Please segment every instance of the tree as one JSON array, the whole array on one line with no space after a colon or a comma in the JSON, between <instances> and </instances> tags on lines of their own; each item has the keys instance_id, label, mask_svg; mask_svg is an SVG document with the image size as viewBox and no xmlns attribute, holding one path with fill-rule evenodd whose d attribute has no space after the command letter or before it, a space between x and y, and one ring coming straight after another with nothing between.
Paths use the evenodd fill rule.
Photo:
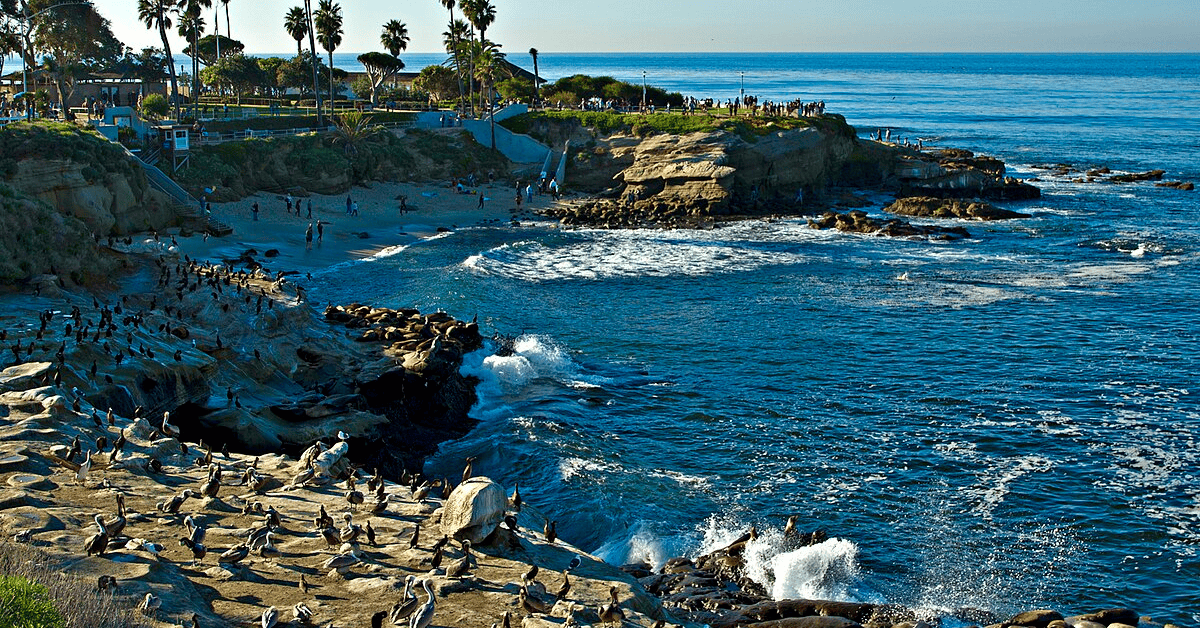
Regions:
<instances>
[{"instance_id":1,"label":"tree","mask_svg":"<svg viewBox=\"0 0 1200 628\"><path fill-rule=\"evenodd\" d=\"M276 75L276 81L283 88L298 88L302 95L313 92L313 85L312 78L315 66L318 72L325 72L324 65L319 58L309 52L305 52L287 61L278 68Z\"/></svg>"},{"instance_id":2,"label":"tree","mask_svg":"<svg viewBox=\"0 0 1200 628\"><path fill-rule=\"evenodd\" d=\"M513 77L497 82L496 89L502 97L508 100L521 101L530 101L535 95L534 83L527 79L519 77Z\"/></svg>"},{"instance_id":3,"label":"tree","mask_svg":"<svg viewBox=\"0 0 1200 628\"><path fill-rule=\"evenodd\" d=\"M495 136L494 103L494 86L501 72L507 70L507 66L504 53L500 51L499 45L482 38L478 41L472 43L472 56L476 61L474 78L478 79L481 84L480 92L482 101L483 95L487 95L489 103L491 134L491 147L494 151L496 147Z\"/></svg>"},{"instance_id":4,"label":"tree","mask_svg":"<svg viewBox=\"0 0 1200 628\"><path fill-rule=\"evenodd\" d=\"M398 57L387 53L375 52L367 52L356 57L366 71L370 85L370 93L372 106L377 103L376 97L378 88L383 82L397 74L406 66Z\"/></svg>"},{"instance_id":5,"label":"tree","mask_svg":"<svg viewBox=\"0 0 1200 628\"><path fill-rule=\"evenodd\" d=\"M123 47L113 34L109 21L99 14L93 5L68 5L59 7L42 15L35 25L33 35L34 48L43 53L43 59L57 86L60 105L65 113L74 93L76 80L82 76L90 69L107 66L113 63L122 55ZM28 4L32 14L54 5L54 0L34 0Z\"/></svg>"},{"instance_id":6,"label":"tree","mask_svg":"<svg viewBox=\"0 0 1200 628\"><path fill-rule=\"evenodd\" d=\"M423 69L413 82L414 88L426 91L434 101L442 101L452 97L457 87L461 86L454 71L444 66L433 65Z\"/></svg>"},{"instance_id":7,"label":"tree","mask_svg":"<svg viewBox=\"0 0 1200 628\"><path fill-rule=\"evenodd\" d=\"M334 101L333 66L333 52L341 45L343 30L343 19L340 5L332 0L320 0L318 9L314 14L314 29L322 46L327 52L329 56L330 79L329 84L330 110L332 115Z\"/></svg>"},{"instance_id":8,"label":"tree","mask_svg":"<svg viewBox=\"0 0 1200 628\"><path fill-rule=\"evenodd\" d=\"M252 90L264 82L264 75L261 67L255 59L239 54L224 56L200 72L206 84L227 88L234 93L239 106L241 102L241 96L244 92Z\"/></svg>"},{"instance_id":9,"label":"tree","mask_svg":"<svg viewBox=\"0 0 1200 628\"><path fill-rule=\"evenodd\" d=\"M307 16L303 7L297 6L291 8L285 16L284 28L292 38L296 40L297 46L297 57L302 55L301 43L304 37L308 35L308 23Z\"/></svg>"},{"instance_id":10,"label":"tree","mask_svg":"<svg viewBox=\"0 0 1200 628\"><path fill-rule=\"evenodd\" d=\"M469 28L466 22L459 20L452 20L449 25L448 30L443 33L443 42L449 55L446 63L452 67L459 83L459 94L460 106L464 95L463 84L463 79L465 75L465 70L462 59L467 55L467 48Z\"/></svg>"},{"instance_id":11,"label":"tree","mask_svg":"<svg viewBox=\"0 0 1200 628\"><path fill-rule=\"evenodd\" d=\"M191 40L193 50L198 49L198 40L205 27L205 23L201 15L202 8L212 8L212 0L178 0L179 4L176 10L181 11L177 27L180 35ZM193 82L193 88L191 96L193 107L197 101L199 93L199 58L194 55L189 55L192 59L193 72L192 76Z\"/></svg>"},{"instance_id":12,"label":"tree","mask_svg":"<svg viewBox=\"0 0 1200 628\"><path fill-rule=\"evenodd\" d=\"M221 52L220 57L240 54L245 50L242 42L219 35L207 35L197 41L197 56L205 65L210 66L217 62L218 58L217 51ZM191 57L193 53L191 44L184 49L183 53Z\"/></svg>"},{"instance_id":13,"label":"tree","mask_svg":"<svg viewBox=\"0 0 1200 628\"><path fill-rule=\"evenodd\" d=\"M160 94L149 94L142 98L139 111L142 117L152 121L156 121L165 117L170 112L170 106L165 97Z\"/></svg>"},{"instance_id":14,"label":"tree","mask_svg":"<svg viewBox=\"0 0 1200 628\"><path fill-rule=\"evenodd\" d=\"M449 22L450 26L448 31L443 34L445 38L445 46L449 55L453 56L453 62L458 82L458 90L460 102L463 96L463 88L461 80L461 64L459 56L459 48L458 43L463 38L459 37L454 37L459 33L456 30L456 21L454 18L454 9L456 5L456 0L439 0L440 4L448 10L450 15ZM466 29L464 27L461 32L465 33Z\"/></svg>"},{"instance_id":15,"label":"tree","mask_svg":"<svg viewBox=\"0 0 1200 628\"><path fill-rule=\"evenodd\" d=\"M539 51L535 48L530 47L529 53L532 58L535 76L533 84L534 92L534 100L535 104L540 98L540 87L539 85L540 81L538 61L539 61Z\"/></svg>"},{"instance_id":16,"label":"tree","mask_svg":"<svg viewBox=\"0 0 1200 628\"><path fill-rule=\"evenodd\" d=\"M255 58L262 74L262 86L266 88L272 97L277 97L281 86L278 79L279 75L279 70L287 63L287 59L279 57Z\"/></svg>"},{"instance_id":17,"label":"tree","mask_svg":"<svg viewBox=\"0 0 1200 628\"><path fill-rule=\"evenodd\" d=\"M177 77L174 64L167 32L172 26L170 15L172 4L169 0L138 0L138 19L144 23L147 29L157 28L162 42L170 78L171 92L171 101L175 104L177 117L179 103Z\"/></svg>"},{"instance_id":18,"label":"tree","mask_svg":"<svg viewBox=\"0 0 1200 628\"><path fill-rule=\"evenodd\" d=\"M4 59L8 56L16 53L21 50L21 42L14 25L6 19L0 19L0 75L3 74ZM4 18L4 14L0 13L0 18Z\"/></svg>"},{"instance_id":19,"label":"tree","mask_svg":"<svg viewBox=\"0 0 1200 628\"><path fill-rule=\"evenodd\" d=\"M384 25L381 37L381 45L393 56L398 56L402 51L406 50L410 39L406 25L398 20L391 20Z\"/></svg>"},{"instance_id":20,"label":"tree","mask_svg":"<svg viewBox=\"0 0 1200 628\"><path fill-rule=\"evenodd\" d=\"M230 0L220 0L224 6L226 18L226 36L231 38L231 23L229 19L229 6Z\"/></svg>"}]
</instances>

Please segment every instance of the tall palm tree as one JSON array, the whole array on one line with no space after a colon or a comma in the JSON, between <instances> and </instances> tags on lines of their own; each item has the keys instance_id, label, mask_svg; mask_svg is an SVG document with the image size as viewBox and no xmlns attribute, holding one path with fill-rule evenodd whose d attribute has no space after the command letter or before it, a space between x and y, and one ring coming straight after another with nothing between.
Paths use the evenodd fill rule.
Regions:
<instances>
[{"instance_id":1,"label":"tall palm tree","mask_svg":"<svg viewBox=\"0 0 1200 628\"><path fill-rule=\"evenodd\" d=\"M458 79L459 95L460 104L463 96L463 89L461 71L461 61L459 57L459 50L456 41L454 46L447 45L447 50L453 55L456 74ZM456 5L456 0L439 0L440 4L449 11L450 17L450 30L443 34L448 35L455 32L454 26L455 22L454 15L454 9Z\"/></svg>"},{"instance_id":2,"label":"tall palm tree","mask_svg":"<svg viewBox=\"0 0 1200 628\"><path fill-rule=\"evenodd\" d=\"M467 40L469 28L465 21L452 19L447 30L443 34L443 41L447 51L450 55L458 82L459 94L459 106L461 107L463 96L463 69L462 60L464 44Z\"/></svg>"},{"instance_id":3,"label":"tall palm tree","mask_svg":"<svg viewBox=\"0 0 1200 628\"><path fill-rule=\"evenodd\" d=\"M220 0L224 6L226 18L226 37L232 39L231 34L231 23L229 17L229 6L230 0Z\"/></svg>"},{"instance_id":4,"label":"tall palm tree","mask_svg":"<svg viewBox=\"0 0 1200 628\"><path fill-rule=\"evenodd\" d=\"M472 42L472 54L476 61L474 78L478 79L481 84L480 94L481 104L486 93L491 114L489 116L491 127L491 148L495 150L494 90L494 88L498 76L506 67L504 53L501 52L498 44L481 38L478 42Z\"/></svg>"},{"instance_id":5,"label":"tall palm tree","mask_svg":"<svg viewBox=\"0 0 1200 628\"><path fill-rule=\"evenodd\" d=\"M329 55L329 80L330 112L332 116L334 102L333 87L333 52L342 44L343 24L343 18L340 5L332 0L320 0L318 8L314 13L314 27L318 40Z\"/></svg>"},{"instance_id":6,"label":"tall palm tree","mask_svg":"<svg viewBox=\"0 0 1200 628\"><path fill-rule=\"evenodd\" d=\"M534 102L535 106L538 101L540 101L540 89L539 85L540 81L538 66L539 51L535 48L530 47L529 53L532 58L534 69L535 79L534 83L535 89L535 97Z\"/></svg>"},{"instance_id":7,"label":"tall palm tree","mask_svg":"<svg viewBox=\"0 0 1200 628\"><path fill-rule=\"evenodd\" d=\"M473 29L479 31L479 42L486 41L486 29L496 20L496 10L489 0L462 0L461 6ZM469 60L471 67L471 76L475 79L476 54L472 54ZM480 103L482 107L484 93L480 91ZM474 84L472 80L470 91L473 95ZM472 48L473 52L477 52L483 48Z\"/></svg>"},{"instance_id":8,"label":"tall palm tree","mask_svg":"<svg viewBox=\"0 0 1200 628\"><path fill-rule=\"evenodd\" d=\"M167 32L172 26L170 12L173 3L169 0L138 0L138 19L145 24L147 29L157 28L164 48L166 62L169 72L171 88L171 100L174 104L176 118L178 118L179 110L178 85L169 39Z\"/></svg>"},{"instance_id":9,"label":"tall palm tree","mask_svg":"<svg viewBox=\"0 0 1200 628\"><path fill-rule=\"evenodd\" d=\"M384 24L380 42L383 47L393 56L399 56L400 52L406 50L410 39L406 25L402 22L398 20L391 20Z\"/></svg>"},{"instance_id":10,"label":"tall palm tree","mask_svg":"<svg viewBox=\"0 0 1200 628\"><path fill-rule=\"evenodd\" d=\"M200 36L205 30L206 24L202 16L202 9L212 7L212 0L181 0L177 5L177 9L180 13L177 28L179 36L191 39L192 59L192 82L191 101L194 112L199 94L199 52L198 41Z\"/></svg>"},{"instance_id":11,"label":"tall palm tree","mask_svg":"<svg viewBox=\"0 0 1200 628\"><path fill-rule=\"evenodd\" d=\"M308 22L306 13L303 7L297 6L291 8L285 16L284 28L292 38L296 40L297 46L297 57L303 54L301 44L303 40L308 34Z\"/></svg>"}]
</instances>

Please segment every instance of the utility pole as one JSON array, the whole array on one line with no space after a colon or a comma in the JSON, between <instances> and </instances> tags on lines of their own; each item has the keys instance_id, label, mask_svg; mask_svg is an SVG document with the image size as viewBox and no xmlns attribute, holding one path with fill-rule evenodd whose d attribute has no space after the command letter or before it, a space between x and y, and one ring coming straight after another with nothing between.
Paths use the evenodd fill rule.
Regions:
<instances>
[{"instance_id":1,"label":"utility pole","mask_svg":"<svg viewBox=\"0 0 1200 628\"><path fill-rule=\"evenodd\" d=\"M740 96L744 101L745 92L744 85L744 81L745 71L739 72L741 79Z\"/></svg>"},{"instance_id":2,"label":"utility pole","mask_svg":"<svg viewBox=\"0 0 1200 628\"><path fill-rule=\"evenodd\" d=\"M643 112L647 110L647 72L643 69L643 87L642 108Z\"/></svg>"}]
</instances>

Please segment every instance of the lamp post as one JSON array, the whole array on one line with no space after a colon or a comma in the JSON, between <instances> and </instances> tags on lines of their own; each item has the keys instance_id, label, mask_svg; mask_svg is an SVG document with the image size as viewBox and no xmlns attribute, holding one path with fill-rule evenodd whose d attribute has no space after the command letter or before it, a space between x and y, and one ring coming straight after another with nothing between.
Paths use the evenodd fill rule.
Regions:
<instances>
[{"instance_id":1,"label":"lamp post","mask_svg":"<svg viewBox=\"0 0 1200 628\"><path fill-rule=\"evenodd\" d=\"M643 69L643 87L642 108L643 112L646 111L647 105L647 72Z\"/></svg>"},{"instance_id":2,"label":"lamp post","mask_svg":"<svg viewBox=\"0 0 1200 628\"><path fill-rule=\"evenodd\" d=\"M740 97L744 100L745 93L744 84L744 78L745 74L744 70L739 72L741 78L740 93Z\"/></svg>"},{"instance_id":3,"label":"lamp post","mask_svg":"<svg viewBox=\"0 0 1200 628\"><path fill-rule=\"evenodd\" d=\"M22 85L26 100L26 120L31 119L32 110L31 99L28 88L28 65L27 60L30 55L31 44L30 40L33 28L33 19L54 9L66 6L91 6L91 0L84 0L62 3L50 6L30 14L28 3L22 0L21 5L22 16L25 23L25 29L22 35L22 49L21 53L22 65Z\"/></svg>"}]
</instances>

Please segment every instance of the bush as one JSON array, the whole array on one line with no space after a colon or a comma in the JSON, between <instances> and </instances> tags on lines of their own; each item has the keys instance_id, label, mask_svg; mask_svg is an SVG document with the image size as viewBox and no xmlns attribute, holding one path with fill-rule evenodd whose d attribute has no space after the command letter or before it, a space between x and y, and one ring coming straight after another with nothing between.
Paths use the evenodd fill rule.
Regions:
<instances>
[{"instance_id":1,"label":"bush","mask_svg":"<svg viewBox=\"0 0 1200 628\"><path fill-rule=\"evenodd\" d=\"M97 592L95 583L68 576L53 568L49 557L34 548L0 540L0 626L19 628L148 628L148 621L131 609L137 602L128 598L117 598L110 594ZM16 615L7 615L10 610Z\"/></svg>"},{"instance_id":2,"label":"bush","mask_svg":"<svg viewBox=\"0 0 1200 628\"><path fill-rule=\"evenodd\" d=\"M46 587L19 576L0 576L0 626L19 628L65 628L65 621L50 599Z\"/></svg>"},{"instance_id":3,"label":"bush","mask_svg":"<svg viewBox=\"0 0 1200 628\"><path fill-rule=\"evenodd\" d=\"M143 98L140 107L140 114L145 118L149 120L158 120L166 117L170 111L170 107L166 97L161 94L149 94Z\"/></svg>"}]
</instances>

